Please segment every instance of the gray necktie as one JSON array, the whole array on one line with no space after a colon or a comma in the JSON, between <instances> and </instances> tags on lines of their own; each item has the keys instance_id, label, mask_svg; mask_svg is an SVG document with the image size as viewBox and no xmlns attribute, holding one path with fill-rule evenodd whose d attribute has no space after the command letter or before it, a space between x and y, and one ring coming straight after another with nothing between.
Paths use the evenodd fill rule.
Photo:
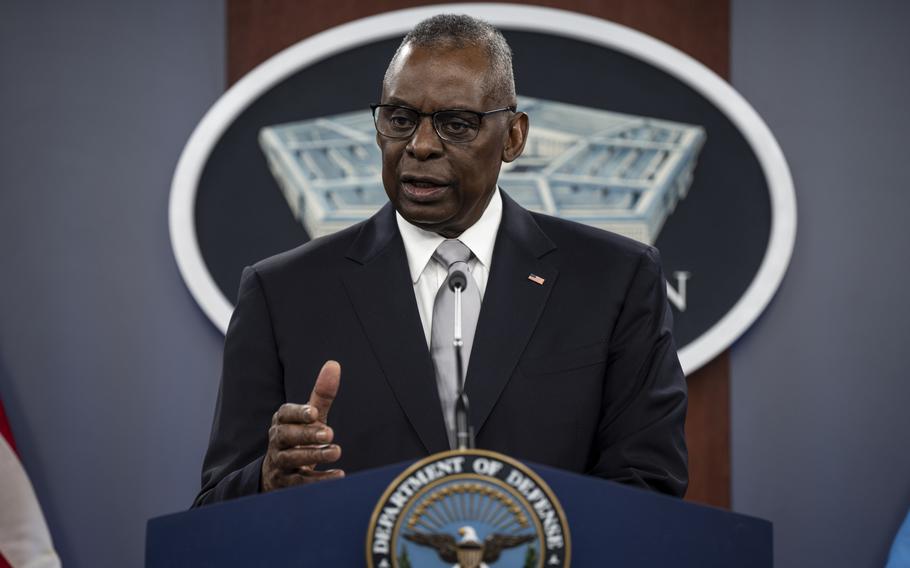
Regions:
<instances>
[{"instance_id":1,"label":"gray necktie","mask_svg":"<svg viewBox=\"0 0 910 568\"><path fill-rule=\"evenodd\" d=\"M431 338L431 351L436 373L438 391L449 436L450 447L455 448L454 409L461 382L457 376L454 346L455 294L448 286L448 277L437 293L434 305ZM472 254L469 248L457 239L447 239L438 246L432 258L448 270L449 276L455 269L460 269L466 276L467 283L462 293L462 333L463 345L462 350L463 372L467 372L473 341L481 304L480 294L475 281L470 272L467 263Z\"/></svg>"}]
</instances>

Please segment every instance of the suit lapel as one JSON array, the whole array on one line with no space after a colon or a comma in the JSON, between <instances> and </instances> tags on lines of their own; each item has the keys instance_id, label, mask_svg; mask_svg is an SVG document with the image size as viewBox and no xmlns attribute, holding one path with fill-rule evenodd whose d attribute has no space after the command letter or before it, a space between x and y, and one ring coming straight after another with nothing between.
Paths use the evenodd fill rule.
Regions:
<instances>
[{"instance_id":1,"label":"suit lapel","mask_svg":"<svg viewBox=\"0 0 910 568\"><path fill-rule=\"evenodd\" d=\"M366 223L348 252L347 257L363 265L343 279L344 284L354 308L383 371L385 378L407 417L429 453L441 452L449 448L435 380L435 372L422 329L402 241L397 227L393 208L388 203L380 212Z\"/></svg>"},{"instance_id":2,"label":"suit lapel","mask_svg":"<svg viewBox=\"0 0 910 568\"><path fill-rule=\"evenodd\" d=\"M490 277L485 292L475 335L465 386L470 402L471 420L478 435L511 376L542 312L559 272L542 257L557 247L541 230L529 212L520 207L503 192L503 215L496 241ZM544 279L542 285L528 279L531 274Z\"/></svg>"}]
</instances>

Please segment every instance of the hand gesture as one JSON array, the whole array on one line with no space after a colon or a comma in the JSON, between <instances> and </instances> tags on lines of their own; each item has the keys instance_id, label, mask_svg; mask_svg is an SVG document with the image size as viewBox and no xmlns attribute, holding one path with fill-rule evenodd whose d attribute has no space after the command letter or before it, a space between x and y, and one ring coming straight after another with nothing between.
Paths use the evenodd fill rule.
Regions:
<instances>
[{"instance_id":1,"label":"hand gesture","mask_svg":"<svg viewBox=\"0 0 910 568\"><path fill-rule=\"evenodd\" d=\"M261 471L261 488L263 492L311 482L344 477L344 473L341 469L315 470L318 465L337 461L341 455L341 447L332 443L333 431L327 424L328 411L337 394L340 382L340 364L330 360L323 365L310 396L308 403L303 405L291 403L283 404L273 416L269 434L268 447Z\"/></svg>"}]
</instances>

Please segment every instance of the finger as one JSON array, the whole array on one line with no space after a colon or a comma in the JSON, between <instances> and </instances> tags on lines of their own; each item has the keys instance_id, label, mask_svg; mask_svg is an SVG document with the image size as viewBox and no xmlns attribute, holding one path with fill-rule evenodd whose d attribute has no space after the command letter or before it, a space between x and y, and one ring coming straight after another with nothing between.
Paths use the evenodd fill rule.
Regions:
<instances>
[{"instance_id":1,"label":"finger","mask_svg":"<svg viewBox=\"0 0 910 568\"><path fill-rule=\"evenodd\" d=\"M299 474L310 479L315 480L341 478L345 477L345 473L342 469L314 470L302 470Z\"/></svg>"},{"instance_id":2,"label":"finger","mask_svg":"<svg viewBox=\"0 0 910 568\"><path fill-rule=\"evenodd\" d=\"M284 403L273 416L272 425L282 424L309 424L317 421L319 413L318 409L308 404Z\"/></svg>"},{"instance_id":3,"label":"finger","mask_svg":"<svg viewBox=\"0 0 910 568\"><path fill-rule=\"evenodd\" d=\"M341 448L337 445L327 445L323 446L307 446L289 449L280 451L275 454L274 463L277 468L289 472L309 468L319 464L336 462L341 456Z\"/></svg>"},{"instance_id":4,"label":"finger","mask_svg":"<svg viewBox=\"0 0 910 568\"><path fill-rule=\"evenodd\" d=\"M282 486L300 485L327 480L344 478L345 474L344 471L339 469L321 470L305 469L295 472L289 473L283 476Z\"/></svg>"},{"instance_id":5,"label":"finger","mask_svg":"<svg viewBox=\"0 0 910 568\"><path fill-rule=\"evenodd\" d=\"M340 364L335 361L329 360L323 366L317 378L308 403L318 410L318 421L326 423L329 410L339 390L341 369Z\"/></svg>"},{"instance_id":6,"label":"finger","mask_svg":"<svg viewBox=\"0 0 910 568\"><path fill-rule=\"evenodd\" d=\"M307 425L295 424L279 424L272 426L269 430L269 441L271 446L280 450L301 446L318 445L327 444L332 442L334 434L332 429L322 424Z\"/></svg>"},{"instance_id":7,"label":"finger","mask_svg":"<svg viewBox=\"0 0 910 568\"><path fill-rule=\"evenodd\" d=\"M276 477L274 488L280 488L306 484L325 480L338 479L345 477L345 473L342 469L316 470L307 468L286 473Z\"/></svg>"}]
</instances>

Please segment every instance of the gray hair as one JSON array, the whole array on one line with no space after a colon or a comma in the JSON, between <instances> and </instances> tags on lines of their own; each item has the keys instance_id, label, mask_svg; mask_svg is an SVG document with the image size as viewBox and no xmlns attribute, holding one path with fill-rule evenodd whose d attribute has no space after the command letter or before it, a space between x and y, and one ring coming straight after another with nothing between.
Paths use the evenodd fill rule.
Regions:
<instances>
[{"instance_id":1,"label":"gray hair","mask_svg":"<svg viewBox=\"0 0 910 568\"><path fill-rule=\"evenodd\" d=\"M498 100L502 99L504 104L516 104L516 94L512 61L512 51L504 37L498 29L486 22L464 14L440 14L421 21L405 36L391 60L384 77L384 86L389 81L392 68L404 48L409 45L422 48L451 48L480 47L486 50L489 61L489 86L486 94Z\"/></svg>"}]
</instances>

